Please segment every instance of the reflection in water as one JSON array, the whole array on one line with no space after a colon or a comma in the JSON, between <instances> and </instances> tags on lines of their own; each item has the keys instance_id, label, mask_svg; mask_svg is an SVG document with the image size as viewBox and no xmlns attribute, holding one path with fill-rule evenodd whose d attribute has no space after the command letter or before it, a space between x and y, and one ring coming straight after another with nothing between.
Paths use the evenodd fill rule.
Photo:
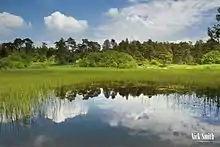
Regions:
<instances>
[{"instance_id":1,"label":"reflection in water","mask_svg":"<svg viewBox=\"0 0 220 147\"><path fill-rule=\"evenodd\" d=\"M66 120L64 119L71 118L82 115L86 115L88 111L88 108L84 106L85 101L80 101L83 99L81 98L80 97L79 101L78 98L73 102L68 101L70 100L64 99L65 100L56 99L47 101L43 106L44 111L45 115L45 117L52 120L57 123L60 123L65 121Z\"/></svg>"},{"instance_id":2,"label":"reflection in water","mask_svg":"<svg viewBox=\"0 0 220 147\"><path fill-rule=\"evenodd\" d=\"M182 146L180 147L191 146L205 147L208 146L219 146L220 130L219 97L218 90L195 90L194 92L186 91L183 89L167 89L160 87L141 85L137 86L129 85L125 86L99 85L94 86L75 88L68 87L68 86L60 88L50 93L50 98L33 108L34 116L24 116L17 119L7 119L7 114L2 114L0 130L0 146L7 146L27 147L31 146L42 147L56 147L63 146L70 147L74 146L79 147L85 147L89 146L96 147L101 147L105 146L110 147L145 147L146 145L159 147ZM198 143L191 140L191 132L214 132L216 139L216 143Z\"/></svg>"}]
</instances>

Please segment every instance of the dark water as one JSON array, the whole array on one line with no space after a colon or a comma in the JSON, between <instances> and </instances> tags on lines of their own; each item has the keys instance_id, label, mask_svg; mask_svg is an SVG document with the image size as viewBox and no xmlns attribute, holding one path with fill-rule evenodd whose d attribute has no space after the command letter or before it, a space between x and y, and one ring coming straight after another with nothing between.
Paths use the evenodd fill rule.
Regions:
<instances>
[{"instance_id":1,"label":"dark water","mask_svg":"<svg viewBox=\"0 0 220 147\"><path fill-rule=\"evenodd\" d=\"M86 89L75 91L62 88L57 91L50 93L50 98L43 102L37 107L33 108L34 116L25 116L20 118L23 123L19 120L7 119L7 114L1 114L0 139L0 147L186 147L190 146L201 147L220 147L220 125L219 102L218 98L215 94L211 93L207 97L207 90L204 94L199 93L162 92L145 90L148 88L131 88L123 87L120 89L109 89L96 87L91 90ZM192 133L200 133L200 137L202 133L210 133L214 134L215 139L211 141L203 139L197 140L192 140ZM212 98L209 97L211 94Z\"/></svg>"}]
</instances>

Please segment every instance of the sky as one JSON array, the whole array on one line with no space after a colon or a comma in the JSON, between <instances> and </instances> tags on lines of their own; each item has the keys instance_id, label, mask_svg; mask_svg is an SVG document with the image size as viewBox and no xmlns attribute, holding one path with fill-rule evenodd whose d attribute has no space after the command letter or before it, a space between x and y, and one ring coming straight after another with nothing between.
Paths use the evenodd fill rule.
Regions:
<instances>
[{"instance_id":1,"label":"sky","mask_svg":"<svg viewBox=\"0 0 220 147\"><path fill-rule=\"evenodd\" d=\"M138 40L142 41L150 39L157 41L193 41L201 39L207 39L207 28L215 23L216 10L220 5L220 0L0 0L0 42L11 41L18 37L24 38L27 37L31 38L36 43L46 42L51 43L58 40L62 37L66 38L71 37L79 41L83 38L87 38L96 41L101 42L105 39L111 39L113 38L119 41L127 38L131 40Z\"/></svg>"}]
</instances>

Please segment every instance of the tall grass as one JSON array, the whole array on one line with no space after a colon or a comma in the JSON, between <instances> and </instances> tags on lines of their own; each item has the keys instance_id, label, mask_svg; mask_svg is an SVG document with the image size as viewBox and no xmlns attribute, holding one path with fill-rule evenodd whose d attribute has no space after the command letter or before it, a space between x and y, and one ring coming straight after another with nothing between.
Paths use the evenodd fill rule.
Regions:
<instances>
[{"instance_id":1,"label":"tall grass","mask_svg":"<svg viewBox=\"0 0 220 147\"><path fill-rule=\"evenodd\" d=\"M56 66L42 69L32 69L14 70L10 70L0 71L0 114L7 113L12 113L16 112L16 115L30 115L31 110L33 105L37 104L39 100L39 92L42 95L46 94L48 90L64 85L85 84L96 82L122 81L135 83L142 82L153 82L162 85L179 85L187 87L198 87L203 88L207 87L214 88L220 86L220 66L202 66L198 68L198 66L177 67L173 66L165 68L133 69L125 69L103 68L84 68L60 67Z\"/></svg>"},{"instance_id":2,"label":"tall grass","mask_svg":"<svg viewBox=\"0 0 220 147\"><path fill-rule=\"evenodd\" d=\"M179 84L187 86L200 86L211 87L220 86L220 69L212 68L193 68L189 69L185 68L170 68L164 69L160 68L156 69L124 69L102 68L80 68L58 67L52 67L44 69L34 69L14 70L0 71L0 92L15 91L20 91L20 89L27 91L31 88L41 88L54 87L65 84L69 84L86 83L104 81L119 81L140 82L138 81L147 82L154 82L164 84Z\"/></svg>"}]
</instances>

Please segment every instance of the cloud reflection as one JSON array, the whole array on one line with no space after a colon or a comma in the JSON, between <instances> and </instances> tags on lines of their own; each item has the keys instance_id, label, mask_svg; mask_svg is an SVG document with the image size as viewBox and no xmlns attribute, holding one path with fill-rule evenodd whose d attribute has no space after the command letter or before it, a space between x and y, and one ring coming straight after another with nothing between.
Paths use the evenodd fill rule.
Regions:
<instances>
[{"instance_id":1,"label":"cloud reflection","mask_svg":"<svg viewBox=\"0 0 220 147\"><path fill-rule=\"evenodd\" d=\"M75 100L71 102L66 99L62 100L58 99L50 100L45 104L45 117L52 120L56 123L61 123L68 119L78 116L96 115L100 120L108 124L112 127L125 127L134 131L130 133L137 133L141 134L149 132L159 134L163 139L167 140L171 139L185 144L191 140L191 132L214 132L216 136L220 136L220 126L217 124L209 123L214 121L220 123L219 114L216 114L216 107L213 107L211 110L209 105L205 104L204 100L197 98L195 94L189 95L169 94L171 95L155 95L150 99L146 96L142 95L138 97L129 96L128 100L121 96L118 92L114 99L106 99L106 98L102 89L102 93L95 98L87 100L82 100L83 96L77 95ZM208 121L204 121L206 117Z\"/></svg>"},{"instance_id":2,"label":"cloud reflection","mask_svg":"<svg viewBox=\"0 0 220 147\"><path fill-rule=\"evenodd\" d=\"M82 97L81 96L77 96L76 100L71 102L68 100L67 99L61 100L59 98L51 99L48 101L46 103L44 107L45 118L46 118L50 119L56 123L60 123L65 121L65 120L69 118L73 118L80 115L86 115L88 112L88 108L86 105L87 102L86 101L82 101Z\"/></svg>"}]
</instances>

